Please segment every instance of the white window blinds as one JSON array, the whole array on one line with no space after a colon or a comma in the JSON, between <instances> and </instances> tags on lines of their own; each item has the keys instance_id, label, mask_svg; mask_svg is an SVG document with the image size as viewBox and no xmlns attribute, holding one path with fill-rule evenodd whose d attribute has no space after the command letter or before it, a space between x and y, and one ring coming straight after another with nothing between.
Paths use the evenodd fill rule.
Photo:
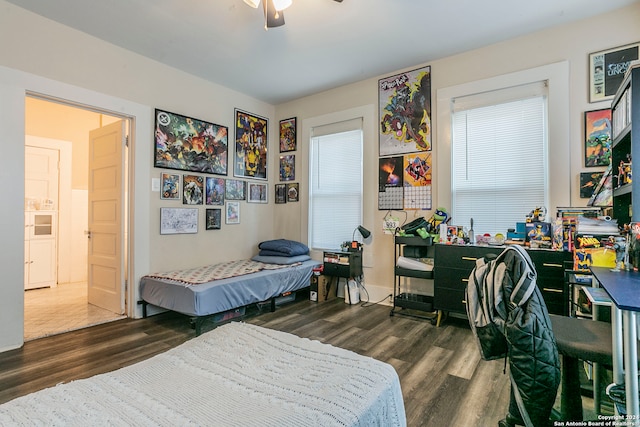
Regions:
<instances>
[{"instance_id":1,"label":"white window blinds","mask_svg":"<svg viewBox=\"0 0 640 427\"><path fill-rule=\"evenodd\" d=\"M547 133L546 82L537 83L454 99L452 121L452 208L453 224L469 227L470 219L474 218L474 232L479 233L506 233L507 229L515 227L515 223L524 221L526 216L534 207L547 205Z\"/></svg>"},{"instance_id":2,"label":"white window blinds","mask_svg":"<svg viewBox=\"0 0 640 427\"><path fill-rule=\"evenodd\" d=\"M310 246L314 249L337 249L345 241L350 241L356 227L362 223L362 138L362 120L356 120L346 128L357 126L357 129L330 133L331 129L326 127L313 129L311 140L310 193ZM348 122L343 122L337 129L343 128Z\"/></svg>"}]
</instances>

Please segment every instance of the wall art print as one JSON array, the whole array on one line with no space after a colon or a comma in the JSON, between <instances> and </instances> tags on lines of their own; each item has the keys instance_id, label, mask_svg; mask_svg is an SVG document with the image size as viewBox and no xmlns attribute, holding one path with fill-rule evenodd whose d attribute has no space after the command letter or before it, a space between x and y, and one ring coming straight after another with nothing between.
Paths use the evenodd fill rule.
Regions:
<instances>
[{"instance_id":1,"label":"wall art print","mask_svg":"<svg viewBox=\"0 0 640 427\"><path fill-rule=\"evenodd\" d=\"M585 130L585 167L590 167L609 166L611 159L611 134L612 136L611 118L612 114L609 108L592 111L588 111L584 113Z\"/></svg>"},{"instance_id":2,"label":"wall art print","mask_svg":"<svg viewBox=\"0 0 640 427\"><path fill-rule=\"evenodd\" d=\"M198 208L160 208L160 234L164 235L169 234L193 234L197 233L198 227Z\"/></svg>"},{"instance_id":3,"label":"wall art print","mask_svg":"<svg viewBox=\"0 0 640 427\"><path fill-rule=\"evenodd\" d=\"M155 167L223 175L227 175L228 161L228 128L223 126L156 109L155 114L155 142L154 163Z\"/></svg>"},{"instance_id":4,"label":"wall art print","mask_svg":"<svg viewBox=\"0 0 640 427\"><path fill-rule=\"evenodd\" d=\"M206 215L205 220L206 230L216 230L221 229L221 215L222 209L206 209Z\"/></svg>"},{"instance_id":5,"label":"wall art print","mask_svg":"<svg viewBox=\"0 0 640 427\"><path fill-rule=\"evenodd\" d=\"M246 182L241 180L230 179L226 179L225 186L225 199L230 200L246 200Z\"/></svg>"},{"instance_id":6,"label":"wall art print","mask_svg":"<svg viewBox=\"0 0 640 427\"><path fill-rule=\"evenodd\" d=\"M280 181L291 181L295 180L295 155L285 155L281 156L280 155L279 174Z\"/></svg>"},{"instance_id":7,"label":"wall art print","mask_svg":"<svg viewBox=\"0 0 640 427\"><path fill-rule=\"evenodd\" d=\"M248 182L248 192L247 203L268 203L267 195L268 191L268 187L266 183L258 183Z\"/></svg>"},{"instance_id":8,"label":"wall art print","mask_svg":"<svg viewBox=\"0 0 640 427\"><path fill-rule=\"evenodd\" d=\"M239 177L261 179L267 180L268 123L267 119L235 108L235 151L234 176Z\"/></svg>"},{"instance_id":9,"label":"wall art print","mask_svg":"<svg viewBox=\"0 0 640 427\"><path fill-rule=\"evenodd\" d=\"M379 156L384 156L431 150L431 82L430 65L422 68L406 72L380 79L378 83L379 109Z\"/></svg>"},{"instance_id":10,"label":"wall art print","mask_svg":"<svg viewBox=\"0 0 640 427\"><path fill-rule=\"evenodd\" d=\"M284 152L295 151L297 147L296 121L296 117L295 117L279 121L279 130L280 152Z\"/></svg>"},{"instance_id":11,"label":"wall art print","mask_svg":"<svg viewBox=\"0 0 640 427\"><path fill-rule=\"evenodd\" d=\"M282 204L286 203L287 199L287 185L285 184L275 184L275 203L278 204Z\"/></svg>"},{"instance_id":12,"label":"wall art print","mask_svg":"<svg viewBox=\"0 0 640 427\"><path fill-rule=\"evenodd\" d=\"M180 188L180 178L178 174L162 173L161 176L161 199L166 200L180 200L180 196L179 192Z\"/></svg>"},{"instance_id":13,"label":"wall art print","mask_svg":"<svg viewBox=\"0 0 640 427\"><path fill-rule=\"evenodd\" d=\"M601 180L605 172L581 172L580 175L580 198L590 198L593 194L594 190Z\"/></svg>"},{"instance_id":14,"label":"wall art print","mask_svg":"<svg viewBox=\"0 0 640 427\"><path fill-rule=\"evenodd\" d=\"M204 177L195 175L183 175L183 204L192 205L199 205L203 204L204 198Z\"/></svg>"},{"instance_id":15,"label":"wall art print","mask_svg":"<svg viewBox=\"0 0 640 427\"><path fill-rule=\"evenodd\" d=\"M639 59L640 43L631 44L610 49L593 53L589 55L589 88L590 96L589 103L597 102L612 99L624 78L625 73L629 66L631 61Z\"/></svg>"},{"instance_id":16,"label":"wall art print","mask_svg":"<svg viewBox=\"0 0 640 427\"><path fill-rule=\"evenodd\" d=\"M223 205L224 201L225 191L226 187L224 178L210 177L206 177L205 185L206 201L205 200L206 205Z\"/></svg>"},{"instance_id":17,"label":"wall art print","mask_svg":"<svg viewBox=\"0 0 640 427\"><path fill-rule=\"evenodd\" d=\"M225 224L240 224L240 203L237 201L227 201L225 205Z\"/></svg>"},{"instance_id":18,"label":"wall art print","mask_svg":"<svg viewBox=\"0 0 640 427\"><path fill-rule=\"evenodd\" d=\"M299 184L297 183L288 183L287 186L287 202L298 202L299 200Z\"/></svg>"}]
</instances>

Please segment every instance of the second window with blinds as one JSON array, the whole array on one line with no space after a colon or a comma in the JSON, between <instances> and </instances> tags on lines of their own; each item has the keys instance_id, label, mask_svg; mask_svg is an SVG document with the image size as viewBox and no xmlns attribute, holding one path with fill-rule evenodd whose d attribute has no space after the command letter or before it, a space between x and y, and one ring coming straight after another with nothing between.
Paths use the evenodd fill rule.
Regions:
<instances>
[{"instance_id":1,"label":"second window with blinds","mask_svg":"<svg viewBox=\"0 0 640 427\"><path fill-rule=\"evenodd\" d=\"M548 205L547 85L545 81L457 98L453 99L452 124L452 211L456 225L468 225L473 217L475 229L492 234L501 233L505 235L508 228L513 228L517 222L523 222L527 214L535 207Z\"/></svg>"}]
</instances>

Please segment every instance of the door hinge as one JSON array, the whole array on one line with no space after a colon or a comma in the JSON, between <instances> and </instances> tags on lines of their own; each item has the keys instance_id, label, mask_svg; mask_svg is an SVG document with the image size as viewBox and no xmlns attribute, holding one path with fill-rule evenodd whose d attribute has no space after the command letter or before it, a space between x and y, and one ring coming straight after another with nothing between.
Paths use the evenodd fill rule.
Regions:
<instances>
[{"instance_id":1,"label":"door hinge","mask_svg":"<svg viewBox=\"0 0 640 427\"><path fill-rule=\"evenodd\" d=\"M125 279L124 284L125 292L129 291L128 290L128 280Z\"/></svg>"},{"instance_id":2,"label":"door hinge","mask_svg":"<svg viewBox=\"0 0 640 427\"><path fill-rule=\"evenodd\" d=\"M125 136L125 147L129 147L129 136L127 136L129 135Z\"/></svg>"}]
</instances>

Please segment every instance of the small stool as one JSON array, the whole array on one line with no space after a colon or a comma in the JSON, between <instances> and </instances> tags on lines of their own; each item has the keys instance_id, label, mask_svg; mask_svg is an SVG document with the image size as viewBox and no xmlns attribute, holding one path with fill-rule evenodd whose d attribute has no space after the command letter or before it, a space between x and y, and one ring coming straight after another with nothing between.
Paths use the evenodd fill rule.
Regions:
<instances>
[{"instance_id":1,"label":"small stool","mask_svg":"<svg viewBox=\"0 0 640 427\"><path fill-rule=\"evenodd\" d=\"M562 355L561 402L561 414L564 420L583 420L582 405L580 393L580 382L579 378L580 360L593 362L608 368L612 368L612 331L610 323L555 315L550 314L553 332L555 337L559 354ZM594 402L599 413L599 378L594 383Z\"/></svg>"}]
</instances>

